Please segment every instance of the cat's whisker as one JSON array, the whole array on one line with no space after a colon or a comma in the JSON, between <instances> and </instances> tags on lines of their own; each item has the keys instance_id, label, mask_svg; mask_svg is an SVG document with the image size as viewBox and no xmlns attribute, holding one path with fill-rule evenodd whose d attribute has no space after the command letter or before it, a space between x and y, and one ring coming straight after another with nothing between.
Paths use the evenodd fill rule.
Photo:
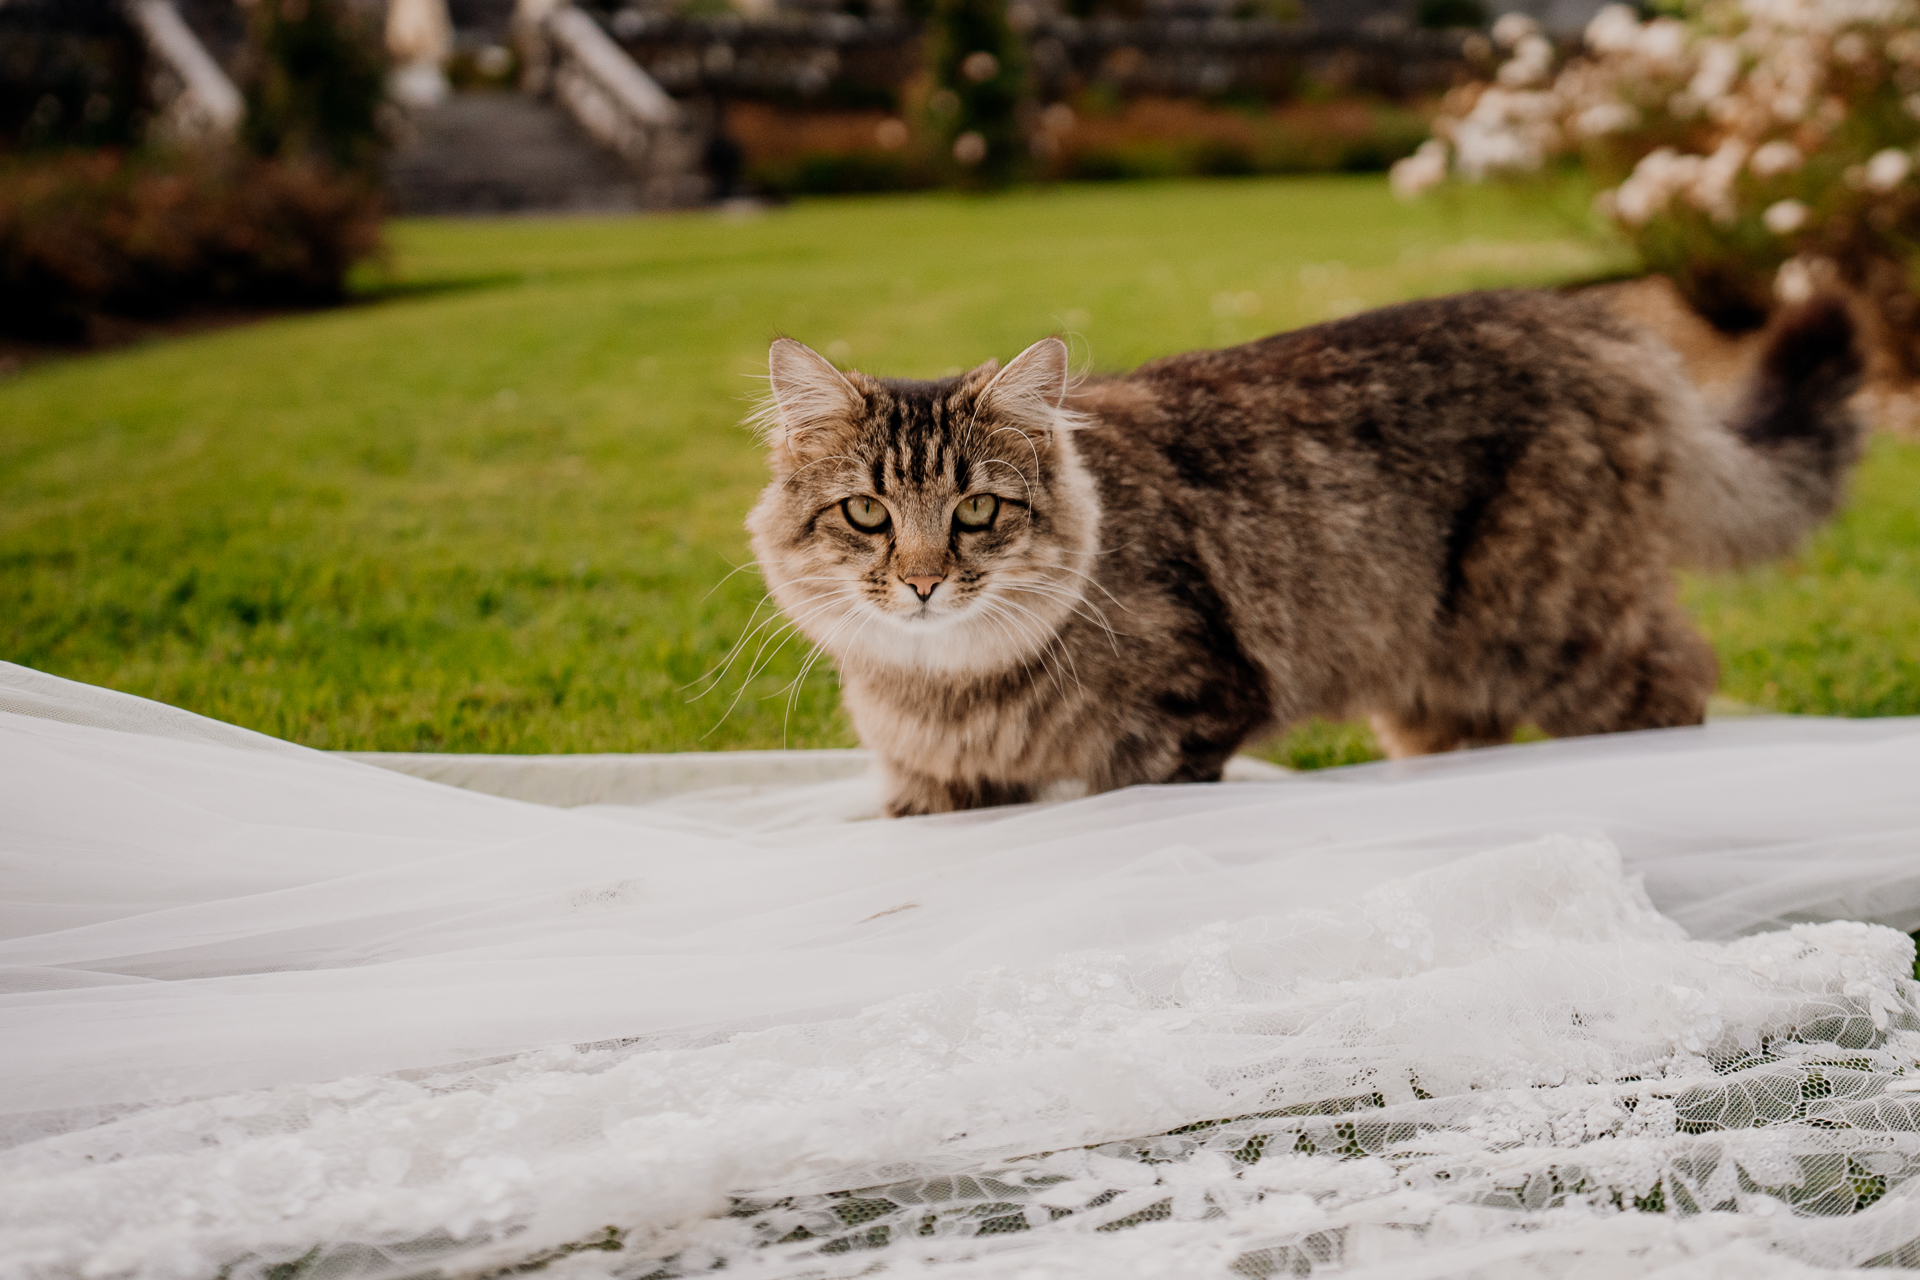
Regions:
<instances>
[{"instance_id":1,"label":"cat's whisker","mask_svg":"<svg viewBox=\"0 0 1920 1280\"><path fill-rule=\"evenodd\" d=\"M730 716L751 682L752 677L751 672L740 684L730 702L706 733L702 735L700 741L704 741L720 728ZM797 630L790 625L773 634L785 636L781 641L781 647Z\"/></svg>"},{"instance_id":2,"label":"cat's whisker","mask_svg":"<svg viewBox=\"0 0 1920 1280\"><path fill-rule=\"evenodd\" d=\"M991 600L981 600L976 607L981 611L983 619L998 632L1006 643L1010 653L1017 655L1024 646L1022 642L1026 635L1024 629L1014 629L1015 620Z\"/></svg>"},{"instance_id":3,"label":"cat's whisker","mask_svg":"<svg viewBox=\"0 0 1920 1280\"><path fill-rule=\"evenodd\" d=\"M981 460L979 464L983 469L995 465L1003 466L1012 472L1022 485L1026 495L1026 500L1031 506L1032 500L1032 492L1031 487L1024 473L1015 465L1003 459L995 457Z\"/></svg>"},{"instance_id":4,"label":"cat's whisker","mask_svg":"<svg viewBox=\"0 0 1920 1280\"><path fill-rule=\"evenodd\" d=\"M1016 654L1023 646L1021 640L1031 640L1032 634L1020 619L1006 612L1002 602L982 600L981 607L987 611L988 620L994 624L1008 640L1010 646ZM1034 658L1052 683L1057 693L1064 698L1066 691L1063 679L1064 672L1058 668L1057 659L1049 663L1050 646L1044 642L1034 651ZM1006 625L1001 627L996 619L1004 619ZM1079 685L1076 672L1075 683Z\"/></svg>"},{"instance_id":5,"label":"cat's whisker","mask_svg":"<svg viewBox=\"0 0 1920 1280\"><path fill-rule=\"evenodd\" d=\"M998 603L1018 611L1033 621L1045 641L1042 652L1049 652L1055 647L1053 643L1058 634L1037 613L1015 602L1003 598ZM1062 645L1058 647L1059 656L1063 658L1076 686L1084 692L1084 685L1078 674L1077 665L1068 646Z\"/></svg>"},{"instance_id":6,"label":"cat's whisker","mask_svg":"<svg viewBox=\"0 0 1920 1280\"><path fill-rule=\"evenodd\" d=\"M708 599L734 576L750 568L757 567L757 561L749 560L743 564L732 567L729 573L725 575L708 590L702 597L702 602Z\"/></svg>"},{"instance_id":7,"label":"cat's whisker","mask_svg":"<svg viewBox=\"0 0 1920 1280\"><path fill-rule=\"evenodd\" d=\"M854 621L867 619L873 616L870 612L865 614L850 610L838 619L825 635L811 645L809 656L804 659L800 672L789 683L768 696L768 698L779 696L797 688L820 657L829 651L833 640Z\"/></svg>"},{"instance_id":8,"label":"cat's whisker","mask_svg":"<svg viewBox=\"0 0 1920 1280\"><path fill-rule=\"evenodd\" d=\"M719 728L730 716L760 670L764 669L764 664L753 666L742 680L728 706L714 724L701 738L702 742ZM767 657L767 662L773 661L796 634L800 634L797 622L790 622L762 642L761 651L755 654L757 663L767 644L772 642L775 636L779 637L778 643Z\"/></svg>"},{"instance_id":9,"label":"cat's whisker","mask_svg":"<svg viewBox=\"0 0 1920 1280\"><path fill-rule=\"evenodd\" d=\"M1098 627L1105 633L1114 652L1118 656L1117 634L1096 605L1075 593L1047 584L1041 584L1016 582L1008 584L1005 590L1025 592L1066 605L1070 612Z\"/></svg>"},{"instance_id":10,"label":"cat's whisker","mask_svg":"<svg viewBox=\"0 0 1920 1280\"><path fill-rule=\"evenodd\" d=\"M836 595L821 601L800 615L786 620L763 639L727 708L709 731L702 736L702 741L724 723L759 673L775 659L801 627L827 608L844 602L844 595ZM776 620L771 618L761 628ZM773 645L772 652L768 652L768 645Z\"/></svg>"},{"instance_id":11,"label":"cat's whisker","mask_svg":"<svg viewBox=\"0 0 1920 1280\"><path fill-rule=\"evenodd\" d=\"M1056 645L1057 632L1034 612L1001 597L993 603L1003 612L1010 624L1016 626L1021 634L1034 642L1035 656L1045 667L1051 661L1056 689L1065 697L1065 689L1060 680L1070 678L1076 688L1084 692L1084 686L1069 648L1064 645ZM1015 610L1031 623L1004 611Z\"/></svg>"},{"instance_id":12,"label":"cat's whisker","mask_svg":"<svg viewBox=\"0 0 1920 1280\"><path fill-rule=\"evenodd\" d=\"M1116 606L1126 612L1133 612L1128 606L1111 592L1107 587L1091 575L1065 564L1058 564L1055 568L1083 579L1102 593Z\"/></svg>"},{"instance_id":13,"label":"cat's whisker","mask_svg":"<svg viewBox=\"0 0 1920 1280\"><path fill-rule=\"evenodd\" d=\"M851 462L857 469L864 465L860 459L844 454L837 454L816 459L798 468L782 482L782 488L787 487L803 473L813 467L828 462L837 460Z\"/></svg>"},{"instance_id":14,"label":"cat's whisker","mask_svg":"<svg viewBox=\"0 0 1920 1280\"><path fill-rule=\"evenodd\" d=\"M753 622L759 611L772 597L768 593L757 603L749 619L749 627L735 643L720 664L687 685L682 686L677 691L682 692L712 678L708 688L690 698L688 702L696 701L712 691L724 676L746 644L751 643L753 637L766 627L780 620L778 612L756 626ZM824 577L817 580L832 581L838 580Z\"/></svg>"},{"instance_id":15,"label":"cat's whisker","mask_svg":"<svg viewBox=\"0 0 1920 1280\"><path fill-rule=\"evenodd\" d=\"M762 643L762 647L775 638L785 636L789 638L796 629L796 624L790 620L782 620L781 625L773 630ZM719 686L717 682L695 697L687 700L689 703L697 701L711 693ZM737 691L734 701L721 716L722 723L738 700L739 695ZM751 674L742 681L740 688L744 689L751 679Z\"/></svg>"},{"instance_id":16,"label":"cat's whisker","mask_svg":"<svg viewBox=\"0 0 1920 1280\"><path fill-rule=\"evenodd\" d=\"M797 699L807 677L827 651L824 642L816 646L803 665L799 674L791 683L783 723L783 749L786 748L792 715ZM867 629L879 615L872 611L867 611L860 616L860 624L849 639L849 647L856 645Z\"/></svg>"},{"instance_id":17,"label":"cat's whisker","mask_svg":"<svg viewBox=\"0 0 1920 1280\"><path fill-rule=\"evenodd\" d=\"M816 644L804 660L799 673L785 688L787 695L783 717L782 750L787 749L790 731L791 717L801 689L807 677L825 651L823 646Z\"/></svg>"},{"instance_id":18,"label":"cat's whisker","mask_svg":"<svg viewBox=\"0 0 1920 1280\"><path fill-rule=\"evenodd\" d=\"M1027 444L1033 455L1035 475L1041 473L1044 469L1038 454L1037 446L1030 434L1015 427L1003 426L987 434L986 439L990 441L994 437L1001 434L1013 434L1019 436L1023 442Z\"/></svg>"},{"instance_id":19,"label":"cat's whisker","mask_svg":"<svg viewBox=\"0 0 1920 1280\"><path fill-rule=\"evenodd\" d=\"M755 605L749 617L747 627L729 649L720 662L706 672L676 690L682 693L710 679L716 684L730 666L742 648L763 623L756 625L755 620L761 608L771 601L771 593L765 593ZM711 691L712 685L687 701L691 702ZM777 612L768 620L769 624L779 616Z\"/></svg>"},{"instance_id":20,"label":"cat's whisker","mask_svg":"<svg viewBox=\"0 0 1920 1280\"><path fill-rule=\"evenodd\" d=\"M824 598L791 619L791 625L796 630L803 630L805 625L835 606L843 606L850 602L849 594L842 592ZM762 657L772 640L771 635L761 643L742 685L742 690L779 654L779 646L763 661Z\"/></svg>"},{"instance_id":21,"label":"cat's whisker","mask_svg":"<svg viewBox=\"0 0 1920 1280\"><path fill-rule=\"evenodd\" d=\"M1067 606L1071 612L1075 613L1098 625L1111 636L1115 634L1099 605L1073 589L1055 583L1016 580L1008 584L1006 589L1022 591L1053 600Z\"/></svg>"}]
</instances>

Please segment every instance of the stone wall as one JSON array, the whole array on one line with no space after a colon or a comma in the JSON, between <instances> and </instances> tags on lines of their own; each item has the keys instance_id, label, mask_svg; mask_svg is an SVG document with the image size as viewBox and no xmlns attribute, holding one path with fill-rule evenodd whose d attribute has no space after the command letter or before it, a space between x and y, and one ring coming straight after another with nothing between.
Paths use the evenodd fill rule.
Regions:
<instances>
[{"instance_id":1,"label":"stone wall","mask_svg":"<svg viewBox=\"0 0 1920 1280\"><path fill-rule=\"evenodd\" d=\"M1123 96L1254 96L1283 101L1311 85L1322 91L1355 92L1402 99L1443 91L1471 70L1466 46L1475 37L1428 31L1338 31L1253 19L1175 17L1079 20L1062 17L1033 20L1027 32L1037 95L1044 101L1062 100L1096 85ZM613 13L606 23L623 48L669 92L678 95L710 93L858 106L890 104L921 69L921 28L907 19L783 13L761 20L652 16L630 8Z\"/></svg>"}]
</instances>

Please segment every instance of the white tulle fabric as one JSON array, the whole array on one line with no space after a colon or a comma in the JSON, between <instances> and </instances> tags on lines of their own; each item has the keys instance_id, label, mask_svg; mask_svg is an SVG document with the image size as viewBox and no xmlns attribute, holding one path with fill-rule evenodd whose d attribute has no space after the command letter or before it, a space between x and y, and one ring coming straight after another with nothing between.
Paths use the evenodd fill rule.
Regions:
<instances>
[{"instance_id":1,"label":"white tulle fabric","mask_svg":"<svg viewBox=\"0 0 1920 1280\"><path fill-rule=\"evenodd\" d=\"M1920 1258L1920 996L1906 931L1920 926L1920 722L1752 721L1220 786L1140 789L1061 804L928 820L846 822L872 800L862 781L733 788L650 803L558 809L473 793L295 747L139 700L0 665L0 1276L286 1280L490 1275L819 1277L1802 1276Z\"/></svg>"}]
</instances>

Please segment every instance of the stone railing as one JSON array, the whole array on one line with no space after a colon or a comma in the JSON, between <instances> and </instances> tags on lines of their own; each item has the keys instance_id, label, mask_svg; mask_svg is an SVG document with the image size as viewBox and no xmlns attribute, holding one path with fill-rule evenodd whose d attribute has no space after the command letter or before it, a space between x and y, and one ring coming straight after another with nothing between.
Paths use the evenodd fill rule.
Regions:
<instances>
[{"instance_id":1,"label":"stone railing","mask_svg":"<svg viewBox=\"0 0 1920 1280\"><path fill-rule=\"evenodd\" d=\"M613 14L610 25L621 46L668 90L679 95L706 93L815 100L826 97L852 104L888 104L921 67L922 30L917 23L899 19L862 19L844 14L781 14L752 21L732 16L705 18L645 17L632 9Z\"/></svg>"},{"instance_id":2,"label":"stone railing","mask_svg":"<svg viewBox=\"0 0 1920 1280\"><path fill-rule=\"evenodd\" d=\"M129 20L140 33L149 52L150 94L158 109L154 126L161 135L175 141L204 141L230 139L237 131L245 112L243 96L190 29L171 0L128 0L126 10Z\"/></svg>"},{"instance_id":3,"label":"stone railing","mask_svg":"<svg viewBox=\"0 0 1920 1280\"><path fill-rule=\"evenodd\" d=\"M1356 92L1400 100L1448 89L1469 70L1467 36L1418 30L1390 31L1338 30L1283 24L1269 19L1175 18L1079 21L1064 17L1038 23L1028 35L1036 89L1043 98L1059 99L1093 84L1105 84L1121 95L1212 96L1241 92L1279 101L1296 94L1307 84L1338 92Z\"/></svg>"},{"instance_id":4,"label":"stone railing","mask_svg":"<svg viewBox=\"0 0 1920 1280\"><path fill-rule=\"evenodd\" d=\"M682 107L585 12L564 3L554 7L521 5L521 46L529 65L528 87L549 94L594 140L620 157L643 182L643 200L649 205L676 206L699 200L705 192L699 166L700 137Z\"/></svg>"},{"instance_id":5,"label":"stone railing","mask_svg":"<svg viewBox=\"0 0 1920 1280\"><path fill-rule=\"evenodd\" d=\"M1026 31L1036 92L1044 100L1061 100L1096 84L1124 95L1213 96L1241 92L1280 100L1298 93L1303 84L1402 99L1446 89L1469 69L1469 37L1456 33L1315 28L1257 19L1160 17L1081 21L1063 17L1034 21ZM879 104L895 95L921 68L922 31L915 23L895 18L864 20L846 14L784 15L769 19L649 17L624 9L608 22L619 44L669 92L682 95L709 93Z\"/></svg>"}]
</instances>

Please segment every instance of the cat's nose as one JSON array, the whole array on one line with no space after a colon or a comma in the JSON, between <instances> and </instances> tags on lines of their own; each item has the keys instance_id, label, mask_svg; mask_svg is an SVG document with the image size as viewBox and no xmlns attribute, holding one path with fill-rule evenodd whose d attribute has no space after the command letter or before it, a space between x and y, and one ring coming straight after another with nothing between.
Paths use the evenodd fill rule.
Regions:
<instances>
[{"instance_id":1,"label":"cat's nose","mask_svg":"<svg viewBox=\"0 0 1920 1280\"><path fill-rule=\"evenodd\" d=\"M934 590L945 578L941 575L905 577L902 580L909 585L921 602L926 602Z\"/></svg>"}]
</instances>

